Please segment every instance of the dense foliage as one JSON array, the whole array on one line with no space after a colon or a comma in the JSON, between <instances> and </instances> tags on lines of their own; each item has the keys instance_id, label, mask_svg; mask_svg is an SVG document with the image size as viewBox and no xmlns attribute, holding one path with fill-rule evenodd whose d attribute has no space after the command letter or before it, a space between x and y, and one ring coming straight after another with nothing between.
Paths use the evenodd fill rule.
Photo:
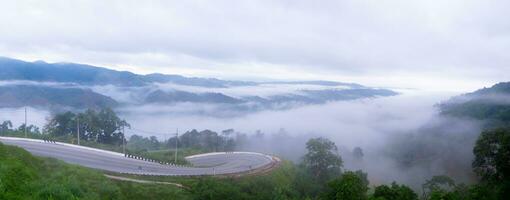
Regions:
<instances>
[{"instance_id":1,"label":"dense foliage","mask_svg":"<svg viewBox=\"0 0 510 200\"><path fill-rule=\"evenodd\" d=\"M223 135L217 133L209 130L200 131L200 132L196 130L192 130L185 133L179 137L179 141L182 147L186 148L190 148L201 149L208 152L215 151L234 151L236 143L234 139L228 135L224 130ZM174 140L174 137L168 141L170 145Z\"/></svg>"},{"instance_id":2,"label":"dense foliage","mask_svg":"<svg viewBox=\"0 0 510 200\"><path fill-rule=\"evenodd\" d=\"M158 185L143 185L135 183L108 180L98 172L81 167L68 165L53 159L42 159L33 157L22 149L0 145L0 199L131 199L135 198L156 199L249 199L327 199L416 200L419 196L407 186L394 183L390 185L379 185L370 190L367 174L360 171L353 172L349 171L341 173L341 158L335 153L337 146L326 138L312 138L307 144L308 153L303 157L303 162L298 165L285 161L274 171L266 175L237 178L205 178L189 179L185 182L190 188L189 192L183 191L170 186ZM508 190L507 173L508 158L507 154L509 130L504 129L483 132L474 148L476 159L489 162L474 162L473 166L480 176L482 181L478 184L469 185L457 184L447 176L435 176L423 184L423 193L421 197L429 200L450 199L454 200L466 199L470 200L479 199L496 200L505 198ZM148 143L139 147L156 148L157 140L136 136L132 139ZM334 166L336 173L318 173L314 170L327 170L331 167L309 167L319 165ZM487 170L477 170L477 167L487 167L493 169L489 174ZM323 179L315 178L317 174L327 174Z\"/></svg>"},{"instance_id":3,"label":"dense foliage","mask_svg":"<svg viewBox=\"0 0 510 200\"><path fill-rule=\"evenodd\" d=\"M0 145L0 199L166 199L296 199L326 199L415 200L419 199L434 200L446 199L451 200L491 200L506 199L510 194L510 131L505 124L509 122L505 116L510 112L497 106L506 104L489 103L487 109L477 103L479 95L484 95L483 103L487 103L487 95L495 95L490 91L506 92L507 84L499 84L492 88L479 91L476 102L473 97L461 104L464 111L458 112L457 107L444 107L443 114L459 113L463 116L498 122L490 124L491 129L484 130L479 136L473 151L475 158L472 164L473 170L479 178L479 182L471 185L458 184L448 176L435 176L424 182L419 195L407 186L398 184L369 186L366 173L360 172L342 171L343 163L336 144L326 138L312 138L306 144L307 151L301 162L296 164L285 161L275 170L265 175L236 178L214 178L210 177L185 179L189 188L189 192L161 185L144 185L108 180L98 172L84 168L65 164L56 160L35 158L21 149ZM43 138L46 133L55 138L70 140L75 138L77 121L79 119L83 142L89 142L93 145L101 144L105 147L117 147L122 141L121 128L130 124L118 118L112 110L104 109L100 111L91 110L76 114L71 112L55 115L42 132L36 127L31 125L26 127L28 137ZM128 152L140 154L150 158L170 161L174 159L174 150L176 142L179 146L178 158L182 163L184 155L216 151L230 151L235 149L239 142L233 136L234 130L227 130L219 134L209 130L200 131L191 130L177 138L171 138L160 143L156 137L131 136L127 144ZM24 136L25 125L15 128L8 120L0 124L0 135ZM354 148L353 157L358 160L363 159L364 154L361 148ZM415 149L423 149L427 147L408 143ZM502 128L494 128L495 124L502 125ZM434 129L428 129L433 134L437 134ZM404 153L411 155L416 152L409 151Z\"/></svg>"},{"instance_id":4,"label":"dense foliage","mask_svg":"<svg viewBox=\"0 0 510 200\"><path fill-rule=\"evenodd\" d=\"M375 188L373 196L373 199L382 200L418 200L418 195L410 188L404 185L398 185L397 183L393 182L390 187L386 185L382 185L375 187Z\"/></svg>"},{"instance_id":5,"label":"dense foliage","mask_svg":"<svg viewBox=\"0 0 510 200\"><path fill-rule=\"evenodd\" d=\"M501 82L489 88L484 88L471 93L455 97L446 102L439 105L442 114L447 115L464 118L470 118L488 121L490 126L504 126L510 124L510 82Z\"/></svg>"},{"instance_id":6,"label":"dense foliage","mask_svg":"<svg viewBox=\"0 0 510 200\"><path fill-rule=\"evenodd\" d=\"M123 131L122 133L124 127L131 127L125 120L121 120L111 108L104 108L98 111L90 109L87 110L83 113L76 114L71 112L66 112L61 114L57 114L49 120L48 124L45 127L45 132L54 137L76 137L79 127L80 139L83 140L106 144L120 144L124 141Z\"/></svg>"},{"instance_id":7,"label":"dense foliage","mask_svg":"<svg viewBox=\"0 0 510 200\"><path fill-rule=\"evenodd\" d=\"M328 183L329 189L325 196L325 199L338 200L348 199L357 200L364 200L368 198L367 194L369 181L366 179L366 175L360 171L354 172L347 171L339 177L332 181Z\"/></svg>"},{"instance_id":8,"label":"dense foliage","mask_svg":"<svg viewBox=\"0 0 510 200\"><path fill-rule=\"evenodd\" d=\"M330 180L331 176L332 177L338 176L341 172L341 168L343 163L341 158L338 153L338 149L335 144L335 143L325 138L319 137L321 138L312 138L306 143L306 147L308 151L303 160L304 165L313 175L320 183L324 183Z\"/></svg>"}]
</instances>

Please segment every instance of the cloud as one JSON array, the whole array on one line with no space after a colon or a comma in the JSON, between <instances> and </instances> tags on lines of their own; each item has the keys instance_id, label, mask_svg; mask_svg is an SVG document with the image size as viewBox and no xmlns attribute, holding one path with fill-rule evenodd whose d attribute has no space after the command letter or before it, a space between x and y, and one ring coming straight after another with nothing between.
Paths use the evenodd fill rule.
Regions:
<instances>
[{"instance_id":1,"label":"cloud","mask_svg":"<svg viewBox=\"0 0 510 200\"><path fill-rule=\"evenodd\" d=\"M25 108L0 108L0 122L4 121L9 120L13 123L13 127L16 128L23 124L25 119ZM27 124L37 126L41 128L46 124L46 118L50 116L50 112L46 110L39 109L30 107L27 107Z\"/></svg>"},{"instance_id":2,"label":"cloud","mask_svg":"<svg viewBox=\"0 0 510 200\"><path fill-rule=\"evenodd\" d=\"M0 32L0 54L27 59L43 59L53 61L70 61L104 65L119 69L127 69L142 73L159 72L218 77L239 78L316 79L320 78L361 82L366 84L400 86L416 85L423 88L432 85L439 89L434 78L449 79L456 87L470 85L462 82L470 82L479 87L490 82L507 80L510 76L500 72L509 70L507 53L510 49L508 14L504 8L510 6L507 1L404 1L400 0L384 1L323 1L319 4L306 1L185 1L151 1L147 2L131 1L75 1L71 2L53 1L17 1L13 3L4 3L0 9L0 26L6 30ZM407 81L396 81L404 77L422 77L428 84L418 84ZM385 76L390 77L379 81L371 78Z\"/></svg>"}]
</instances>

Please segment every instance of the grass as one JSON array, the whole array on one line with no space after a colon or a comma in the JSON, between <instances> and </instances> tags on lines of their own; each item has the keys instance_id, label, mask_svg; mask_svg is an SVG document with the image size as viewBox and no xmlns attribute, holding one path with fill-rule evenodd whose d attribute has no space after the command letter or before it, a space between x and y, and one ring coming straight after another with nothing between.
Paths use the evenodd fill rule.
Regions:
<instances>
[{"instance_id":1,"label":"grass","mask_svg":"<svg viewBox=\"0 0 510 200\"><path fill-rule=\"evenodd\" d=\"M105 172L65 163L56 159L35 157L23 149L11 146L7 146L0 143L0 199L135 199L253 199L272 199L276 194L285 197L297 196L292 188L297 176L296 171L296 166L290 162L285 161L276 169L263 175L235 177L182 177L127 175L110 172ZM155 184L146 184L107 179L102 173L136 179L154 181L179 183L191 189L184 190L171 185ZM170 149L144 152L147 158L168 162L174 159L174 151ZM113 145L106 145L83 141L81 145L115 151L119 151L123 147L117 147ZM178 153L178 160L183 159L187 156L201 153L205 153L196 149L180 149ZM39 138L35 133L32 138Z\"/></svg>"},{"instance_id":2,"label":"grass","mask_svg":"<svg viewBox=\"0 0 510 200\"><path fill-rule=\"evenodd\" d=\"M13 199L50 199L54 200L63 199L168 199L191 199L190 193L174 186L153 184L144 184L111 180L107 178L99 171L74 165L67 164L56 159L35 157L21 148L0 144L0 199L4 199L8 200Z\"/></svg>"}]
</instances>

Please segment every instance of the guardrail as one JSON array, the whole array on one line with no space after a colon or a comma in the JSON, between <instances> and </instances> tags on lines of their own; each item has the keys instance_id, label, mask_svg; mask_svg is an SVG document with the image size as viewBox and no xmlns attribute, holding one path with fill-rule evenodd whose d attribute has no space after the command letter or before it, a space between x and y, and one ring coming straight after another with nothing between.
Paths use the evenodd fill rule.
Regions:
<instances>
[{"instance_id":1,"label":"guardrail","mask_svg":"<svg viewBox=\"0 0 510 200\"><path fill-rule=\"evenodd\" d=\"M4 140L27 141L29 142L46 143L57 145L61 145L93 151L110 154L111 155L134 159L152 163L174 167L188 168L191 166L179 165L167 162L158 161L140 156L129 154L125 154L104 150L83 146L65 143L57 142L53 140L49 139L34 139L26 138L8 137L4 137L0 136L0 139ZM273 157L265 154L253 152L215 152L213 153L209 153L191 156L186 157L186 159L200 158L201 157L215 155L226 155L230 158L230 155L243 154L256 155L268 159L268 163L261 165L257 165L257 167L252 169L246 170L247 169L241 170L237 169L232 172L227 172L223 171L218 174L225 175L234 174L232 175L249 173L259 169L271 168L271 165L274 165L275 161ZM204 176L217 175L216 170L220 168L213 167L209 167L210 172L206 170L205 173L201 174L189 173L191 174L181 174L159 173L155 172L145 171L141 169L139 171L135 170L132 171L130 170L118 173L127 174L149 175L152 176Z\"/></svg>"}]
</instances>

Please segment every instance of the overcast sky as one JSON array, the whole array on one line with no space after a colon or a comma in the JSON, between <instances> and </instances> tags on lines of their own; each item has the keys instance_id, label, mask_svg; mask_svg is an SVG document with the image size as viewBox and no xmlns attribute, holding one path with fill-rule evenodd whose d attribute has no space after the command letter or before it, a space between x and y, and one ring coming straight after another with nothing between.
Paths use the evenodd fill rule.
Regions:
<instances>
[{"instance_id":1,"label":"overcast sky","mask_svg":"<svg viewBox=\"0 0 510 200\"><path fill-rule=\"evenodd\" d=\"M182 1L132 1L126 0L112 1L94 0L80 1L42 1L0 1L0 55L32 61L41 60L52 62L74 62L98 65L114 69L127 70L143 74L156 72L192 76L247 80L282 79L291 80L306 80L317 79L356 82L368 85L439 90L467 91L510 79L510 1L504 0L434 0L418 1L400 0L304 1L294 0L280 1L276 0Z\"/></svg>"}]
</instances>

